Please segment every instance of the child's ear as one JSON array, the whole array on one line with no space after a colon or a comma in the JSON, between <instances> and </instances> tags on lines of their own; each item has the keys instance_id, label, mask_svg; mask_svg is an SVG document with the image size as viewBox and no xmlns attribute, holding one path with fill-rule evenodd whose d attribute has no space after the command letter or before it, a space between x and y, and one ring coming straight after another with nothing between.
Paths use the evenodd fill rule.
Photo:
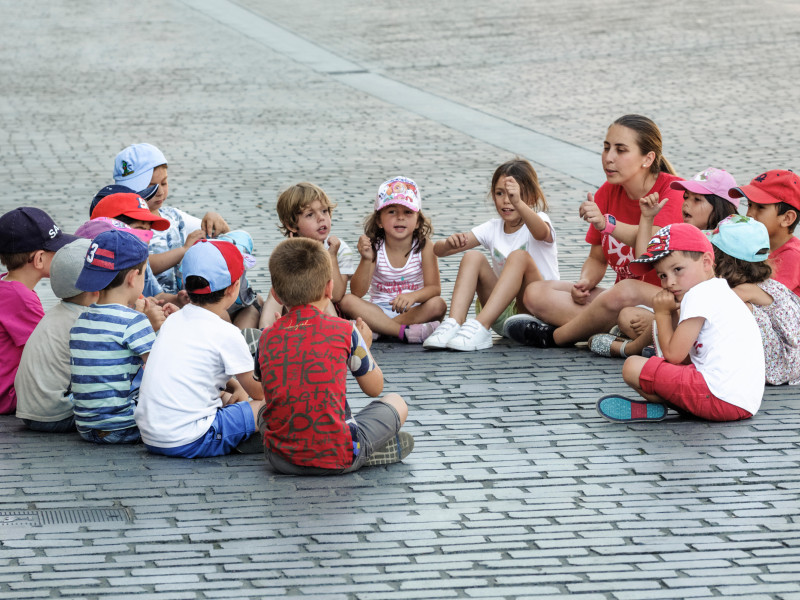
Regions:
<instances>
[{"instance_id":1,"label":"child's ear","mask_svg":"<svg viewBox=\"0 0 800 600\"><path fill-rule=\"evenodd\" d=\"M128 287L134 287L135 283L134 283L140 272L135 269L131 269L127 274L125 278L125 282Z\"/></svg>"},{"instance_id":2,"label":"child's ear","mask_svg":"<svg viewBox=\"0 0 800 600\"><path fill-rule=\"evenodd\" d=\"M707 270L714 271L714 254L710 252L705 252L702 257L703 265L704 269Z\"/></svg>"},{"instance_id":3,"label":"child's ear","mask_svg":"<svg viewBox=\"0 0 800 600\"><path fill-rule=\"evenodd\" d=\"M284 306L284 304L282 300L278 297L273 286L270 290L270 294L278 304Z\"/></svg>"},{"instance_id":4,"label":"child's ear","mask_svg":"<svg viewBox=\"0 0 800 600\"><path fill-rule=\"evenodd\" d=\"M780 215L780 222L781 226L788 228L792 226L796 221L798 217L798 211L791 209Z\"/></svg>"},{"instance_id":5,"label":"child's ear","mask_svg":"<svg viewBox=\"0 0 800 600\"><path fill-rule=\"evenodd\" d=\"M324 293L324 297L331 301L332 298L333 288L334 284L333 279L331 279L327 282Z\"/></svg>"}]
</instances>

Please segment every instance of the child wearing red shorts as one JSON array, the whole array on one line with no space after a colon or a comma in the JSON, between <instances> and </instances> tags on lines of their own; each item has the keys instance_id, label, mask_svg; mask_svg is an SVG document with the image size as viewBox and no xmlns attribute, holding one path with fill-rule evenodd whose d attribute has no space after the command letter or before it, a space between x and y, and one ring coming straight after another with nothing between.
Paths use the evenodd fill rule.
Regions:
<instances>
[{"instance_id":1,"label":"child wearing red shorts","mask_svg":"<svg viewBox=\"0 0 800 600\"><path fill-rule=\"evenodd\" d=\"M639 276L655 267L663 289L652 299L662 357L630 356L623 365L623 378L646 402L631 400L618 395L605 396L597 402L597 411L608 420L625 422L664 419L668 407L709 421L732 421L750 418L758 411L763 397L765 376L765 359L758 326L751 312L725 281L714 276L714 253L709 239L693 225L680 223L663 227L649 242L646 252L629 266Z\"/></svg>"}]
</instances>

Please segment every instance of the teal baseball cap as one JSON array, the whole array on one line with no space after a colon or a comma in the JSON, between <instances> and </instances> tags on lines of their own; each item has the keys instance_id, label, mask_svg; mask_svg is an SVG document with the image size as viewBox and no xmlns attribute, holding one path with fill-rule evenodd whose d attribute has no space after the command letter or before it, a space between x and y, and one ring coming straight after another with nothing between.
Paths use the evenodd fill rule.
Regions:
<instances>
[{"instance_id":1,"label":"teal baseball cap","mask_svg":"<svg viewBox=\"0 0 800 600\"><path fill-rule=\"evenodd\" d=\"M732 215L720 221L716 229L710 232L709 237L711 243L725 253L735 258L748 262L761 262L767 260L770 252L769 235L764 224L749 217L741 215Z\"/></svg>"}]
</instances>

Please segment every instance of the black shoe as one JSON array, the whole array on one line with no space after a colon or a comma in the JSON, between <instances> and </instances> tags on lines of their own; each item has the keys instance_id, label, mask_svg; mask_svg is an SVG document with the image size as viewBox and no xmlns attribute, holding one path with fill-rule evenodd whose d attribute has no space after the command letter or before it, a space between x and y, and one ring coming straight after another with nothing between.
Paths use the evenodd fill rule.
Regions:
<instances>
[{"instance_id":1,"label":"black shoe","mask_svg":"<svg viewBox=\"0 0 800 600\"><path fill-rule=\"evenodd\" d=\"M519 314L508 318L505 322L503 332L505 336L521 344L541 348L548 348L556 346L553 336L556 327L545 323L530 315L524 314Z\"/></svg>"}]
</instances>

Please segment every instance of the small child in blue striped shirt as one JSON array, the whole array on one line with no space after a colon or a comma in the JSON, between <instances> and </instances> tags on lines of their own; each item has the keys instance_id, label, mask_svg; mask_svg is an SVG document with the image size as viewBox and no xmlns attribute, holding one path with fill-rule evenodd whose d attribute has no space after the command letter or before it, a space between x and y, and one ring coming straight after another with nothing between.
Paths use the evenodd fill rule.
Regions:
<instances>
[{"instance_id":1,"label":"small child in blue striped shirt","mask_svg":"<svg viewBox=\"0 0 800 600\"><path fill-rule=\"evenodd\" d=\"M142 369L155 338L155 333L165 318L164 309L148 301L139 300L143 290L145 266L148 255L148 246L134 236L119 229L102 233L93 239L86 256L82 271L76 283L78 289L89 292L99 291L99 299L82 313L70 331L71 388L73 393L75 422L79 434L87 441L104 444L133 443L139 441L140 435L133 416Z\"/></svg>"}]
</instances>

